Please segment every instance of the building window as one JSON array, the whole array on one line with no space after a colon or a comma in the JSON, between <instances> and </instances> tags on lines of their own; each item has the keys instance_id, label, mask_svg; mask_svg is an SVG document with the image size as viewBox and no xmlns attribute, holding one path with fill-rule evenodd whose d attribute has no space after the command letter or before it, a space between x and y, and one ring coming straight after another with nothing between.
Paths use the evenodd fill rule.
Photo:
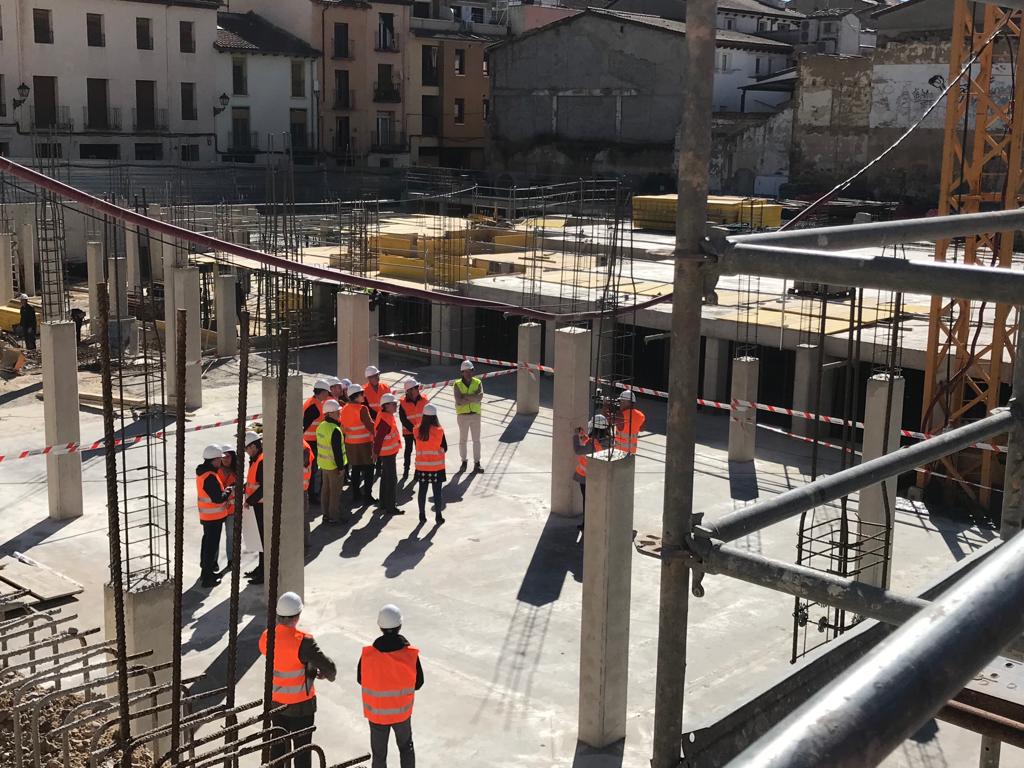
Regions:
<instances>
[{"instance_id":1,"label":"building window","mask_svg":"<svg viewBox=\"0 0 1024 768\"><path fill-rule=\"evenodd\" d=\"M484 23L484 9L481 7L472 7L471 10L471 21L475 23Z\"/></svg>"},{"instance_id":2,"label":"building window","mask_svg":"<svg viewBox=\"0 0 1024 768\"><path fill-rule=\"evenodd\" d=\"M465 49L455 49L454 56L454 69L456 75L465 75L466 73Z\"/></svg>"},{"instance_id":3,"label":"building window","mask_svg":"<svg viewBox=\"0 0 1024 768\"><path fill-rule=\"evenodd\" d=\"M828 35L834 34L834 26L833 22L823 22L823 34Z\"/></svg>"},{"instance_id":4,"label":"building window","mask_svg":"<svg viewBox=\"0 0 1024 768\"><path fill-rule=\"evenodd\" d=\"M138 161L163 161L163 145L160 143L137 143L135 146L135 159Z\"/></svg>"},{"instance_id":5,"label":"building window","mask_svg":"<svg viewBox=\"0 0 1024 768\"><path fill-rule=\"evenodd\" d=\"M484 77L489 77L489 56L485 51L482 58L482 71Z\"/></svg>"},{"instance_id":6,"label":"building window","mask_svg":"<svg viewBox=\"0 0 1024 768\"><path fill-rule=\"evenodd\" d=\"M96 79L90 78L86 80L87 88L86 130L111 130L113 121L109 108L109 82L105 79Z\"/></svg>"},{"instance_id":7,"label":"building window","mask_svg":"<svg viewBox=\"0 0 1024 768\"><path fill-rule=\"evenodd\" d=\"M351 50L349 35L349 25L346 23L334 23L333 53L333 57L337 59L346 59L351 57Z\"/></svg>"},{"instance_id":8,"label":"building window","mask_svg":"<svg viewBox=\"0 0 1024 768\"><path fill-rule=\"evenodd\" d=\"M105 47L104 23L104 17L100 14L89 13L86 15L87 37L87 45L90 47Z\"/></svg>"},{"instance_id":9,"label":"building window","mask_svg":"<svg viewBox=\"0 0 1024 768\"><path fill-rule=\"evenodd\" d=\"M33 9L34 41L38 44L53 44L54 40L52 22L52 11L48 9Z\"/></svg>"},{"instance_id":10,"label":"building window","mask_svg":"<svg viewBox=\"0 0 1024 768\"><path fill-rule=\"evenodd\" d=\"M234 150L253 151L256 147L256 138L251 129L250 111L248 107L233 107L232 112L232 132L229 143L230 148Z\"/></svg>"},{"instance_id":11,"label":"building window","mask_svg":"<svg viewBox=\"0 0 1024 768\"><path fill-rule=\"evenodd\" d=\"M0 74L0 117L7 117L7 102L5 82L4 76Z\"/></svg>"},{"instance_id":12,"label":"building window","mask_svg":"<svg viewBox=\"0 0 1024 768\"><path fill-rule=\"evenodd\" d=\"M59 159L63 157L63 145L59 143L42 142L35 145L35 157L38 159Z\"/></svg>"},{"instance_id":13,"label":"building window","mask_svg":"<svg viewBox=\"0 0 1024 768\"><path fill-rule=\"evenodd\" d=\"M135 131L152 131L159 130L165 127L162 123L166 123L166 112L162 115L158 114L156 94L156 81L138 80L136 86ZM160 117L165 118L160 121Z\"/></svg>"},{"instance_id":14,"label":"building window","mask_svg":"<svg viewBox=\"0 0 1024 768\"><path fill-rule=\"evenodd\" d=\"M431 2L422 2L418 1L414 3L413 10L413 18L430 18L431 10Z\"/></svg>"},{"instance_id":15,"label":"building window","mask_svg":"<svg viewBox=\"0 0 1024 768\"><path fill-rule=\"evenodd\" d=\"M232 62L233 90L233 95L247 95L247 62L245 57L233 57Z\"/></svg>"},{"instance_id":16,"label":"building window","mask_svg":"<svg viewBox=\"0 0 1024 768\"><path fill-rule=\"evenodd\" d=\"M347 110L354 108L352 93L349 86L349 74L348 70L335 70L335 97L334 108Z\"/></svg>"},{"instance_id":17,"label":"building window","mask_svg":"<svg viewBox=\"0 0 1024 768\"><path fill-rule=\"evenodd\" d=\"M485 121L489 120L490 112L490 102L488 97L484 97L482 101L483 111L483 118Z\"/></svg>"},{"instance_id":18,"label":"building window","mask_svg":"<svg viewBox=\"0 0 1024 768\"><path fill-rule=\"evenodd\" d=\"M120 148L118 144L92 144L84 143L80 145L80 158L86 160L115 160L120 159Z\"/></svg>"},{"instance_id":19,"label":"building window","mask_svg":"<svg viewBox=\"0 0 1024 768\"><path fill-rule=\"evenodd\" d=\"M186 144L180 146L180 158L182 162L199 162L199 144Z\"/></svg>"},{"instance_id":20,"label":"building window","mask_svg":"<svg viewBox=\"0 0 1024 768\"><path fill-rule=\"evenodd\" d=\"M334 139L334 152L348 153L351 147L350 130L350 118L346 116L336 118L336 127Z\"/></svg>"},{"instance_id":21,"label":"building window","mask_svg":"<svg viewBox=\"0 0 1024 768\"><path fill-rule=\"evenodd\" d=\"M462 6L454 5L450 7L454 18L453 19L460 22L463 18L463 10Z\"/></svg>"},{"instance_id":22,"label":"building window","mask_svg":"<svg viewBox=\"0 0 1024 768\"><path fill-rule=\"evenodd\" d=\"M728 54L722 53L720 56L720 64L719 71L726 72L729 68L729 61Z\"/></svg>"},{"instance_id":23,"label":"building window","mask_svg":"<svg viewBox=\"0 0 1024 768\"><path fill-rule=\"evenodd\" d=\"M465 100L460 98L454 99L454 120L455 124L465 124Z\"/></svg>"},{"instance_id":24,"label":"building window","mask_svg":"<svg viewBox=\"0 0 1024 768\"><path fill-rule=\"evenodd\" d=\"M757 22L757 30L760 32L767 31L768 24L767 20L763 18L759 18Z\"/></svg>"},{"instance_id":25,"label":"building window","mask_svg":"<svg viewBox=\"0 0 1024 768\"><path fill-rule=\"evenodd\" d=\"M291 65L291 96L294 98L301 98L305 96L305 60L292 60Z\"/></svg>"},{"instance_id":26,"label":"building window","mask_svg":"<svg viewBox=\"0 0 1024 768\"><path fill-rule=\"evenodd\" d=\"M378 13L378 28L376 46L377 50L382 51L398 51L398 35L395 29L395 16L391 13Z\"/></svg>"},{"instance_id":27,"label":"building window","mask_svg":"<svg viewBox=\"0 0 1024 768\"><path fill-rule=\"evenodd\" d=\"M196 84L189 82L181 82L181 119L184 121L194 121L198 119L198 114L196 98Z\"/></svg>"},{"instance_id":28,"label":"building window","mask_svg":"<svg viewBox=\"0 0 1024 768\"><path fill-rule=\"evenodd\" d=\"M308 149L309 144L309 140L307 113L305 109L290 109L290 129L291 145L293 149L300 150Z\"/></svg>"},{"instance_id":29,"label":"building window","mask_svg":"<svg viewBox=\"0 0 1024 768\"><path fill-rule=\"evenodd\" d=\"M425 86L435 86L439 85L438 57L439 48L437 46L423 45L421 49L421 84Z\"/></svg>"},{"instance_id":30,"label":"building window","mask_svg":"<svg viewBox=\"0 0 1024 768\"><path fill-rule=\"evenodd\" d=\"M760 57L755 57L755 75L761 72L762 61Z\"/></svg>"},{"instance_id":31,"label":"building window","mask_svg":"<svg viewBox=\"0 0 1024 768\"><path fill-rule=\"evenodd\" d=\"M0 40L3 40L3 33L2 14L2 9L0 9Z\"/></svg>"},{"instance_id":32,"label":"building window","mask_svg":"<svg viewBox=\"0 0 1024 768\"><path fill-rule=\"evenodd\" d=\"M179 34L180 52L185 53L196 53L196 47L194 22L190 21L179 21Z\"/></svg>"},{"instance_id":33,"label":"building window","mask_svg":"<svg viewBox=\"0 0 1024 768\"><path fill-rule=\"evenodd\" d=\"M725 30L734 30L734 19L731 17L726 17L725 22Z\"/></svg>"},{"instance_id":34,"label":"building window","mask_svg":"<svg viewBox=\"0 0 1024 768\"><path fill-rule=\"evenodd\" d=\"M0 156L6 157L10 157L10 142L0 142Z\"/></svg>"},{"instance_id":35,"label":"building window","mask_svg":"<svg viewBox=\"0 0 1024 768\"><path fill-rule=\"evenodd\" d=\"M153 50L154 46L153 40L152 19L140 17L136 19L136 28L137 50Z\"/></svg>"}]
</instances>

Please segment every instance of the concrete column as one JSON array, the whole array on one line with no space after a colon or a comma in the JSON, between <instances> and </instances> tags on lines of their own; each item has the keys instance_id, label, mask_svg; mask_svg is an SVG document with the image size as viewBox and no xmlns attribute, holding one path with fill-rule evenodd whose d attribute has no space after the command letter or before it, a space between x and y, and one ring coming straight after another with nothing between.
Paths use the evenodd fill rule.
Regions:
<instances>
[{"instance_id":1,"label":"concrete column","mask_svg":"<svg viewBox=\"0 0 1024 768\"><path fill-rule=\"evenodd\" d=\"M585 518L581 631L578 739L589 746L600 749L625 738L627 705L634 484L635 456L614 450L610 458L606 452L589 458L587 468L587 512Z\"/></svg>"},{"instance_id":2,"label":"concrete column","mask_svg":"<svg viewBox=\"0 0 1024 768\"><path fill-rule=\"evenodd\" d=\"M29 296L37 296L37 288L35 272L35 262L36 240L34 219L22 223L19 228L19 237L18 241L23 277L22 291Z\"/></svg>"},{"instance_id":3,"label":"concrete column","mask_svg":"<svg viewBox=\"0 0 1024 768\"><path fill-rule=\"evenodd\" d=\"M455 353L455 343L454 332L455 326L452 308L446 305L434 303L431 307L431 337L430 348L438 352ZM452 364L455 359L438 354L432 354L430 362L434 365Z\"/></svg>"},{"instance_id":4,"label":"concrete column","mask_svg":"<svg viewBox=\"0 0 1024 768\"><path fill-rule=\"evenodd\" d=\"M348 377L355 382L362 382L364 370L369 363L370 312L368 295L361 293L339 293L337 295L337 377Z\"/></svg>"},{"instance_id":5,"label":"concrete column","mask_svg":"<svg viewBox=\"0 0 1024 768\"><path fill-rule=\"evenodd\" d=\"M520 368L517 372L516 408L517 415L532 415L539 413L540 389L540 371ZM518 345L517 362L522 363L539 363L541 354L542 327L538 322L522 323L518 326Z\"/></svg>"},{"instance_id":6,"label":"concrete column","mask_svg":"<svg viewBox=\"0 0 1024 768\"><path fill-rule=\"evenodd\" d=\"M302 442L302 377L289 373L286 392L283 484L278 595L289 590L304 596L304 511L302 482L303 464L302 451L298 450ZM264 537L266 573L268 588L271 550L272 501L274 497L274 474L278 408L278 378L266 376L262 381L262 395L264 430Z\"/></svg>"},{"instance_id":7,"label":"concrete column","mask_svg":"<svg viewBox=\"0 0 1024 768\"><path fill-rule=\"evenodd\" d=\"M174 402L174 398L176 394L176 311L175 291L176 285L176 270L172 248L158 249L162 260L153 262L162 265L164 296L165 325L164 330L165 390L168 405Z\"/></svg>"},{"instance_id":8,"label":"concrete column","mask_svg":"<svg viewBox=\"0 0 1024 768\"><path fill-rule=\"evenodd\" d=\"M154 281L161 272L164 264L163 251L163 243L156 238L162 237L159 233L146 230L146 235L149 241L150 274L154 276ZM156 204L152 204L147 207L146 215L150 218L161 220L160 206Z\"/></svg>"},{"instance_id":9,"label":"concrete column","mask_svg":"<svg viewBox=\"0 0 1024 768\"><path fill-rule=\"evenodd\" d=\"M740 462L753 461L755 454L756 409L751 406L740 406L730 411L730 419L728 439L728 460ZM757 398L759 373L759 359L752 357L740 357L733 360L731 391L731 400L755 402Z\"/></svg>"},{"instance_id":10,"label":"concrete column","mask_svg":"<svg viewBox=\"0 0 1024 768\"><path fill-rule=\"evenodd\" d=\"M217 353L218 357L232 356L238 353L237 314L237 297L236 292L237 276L233 274L215 276L215 307L217 330Z\"/></svg>"},{"instance_id":11,"label":"concrete column","mask_svg":"<svg viewBox=\"0 0 1024 768\"><path fill-rule=\"evenodd\" d=\"M77 345L75 324L70 321L41 323L41 349L43 372L44 437L47 445L77 443L80 439L78 379L77 374ZM83 515L83 497L81 453L46 455L49 518L57 520L73 519Z\"/></svg>"},{"instance_id":12,"label":"concrete column","mask_svg":"<svg viewBox=\"0 0 1024 768\"><path fill-rule=\"evenodd\" d=\"M556 323L553 321L544 321L543 325L544 329L544 349L542 362L546 365L554 367L555 351L555 339Z\"/></svg>"},{"instance_id":13,"label":"concrete column","mask_svg":"<svg viewBox=\"0 0 1024 768\"><path fill-rule=\"evenodd\" d=\"M98 335L100 324L99 309L98 286L106 281L105 259L101 242L91 241L86 243L87 265L87 279L88 289L90 330L93 336ZM111 318L116 317L113 292L111 292L111 304L110 308Z\"/></svg>"},{"instance_id":14,"label":"concrete column","mask_svg":"<svg viewBox=\"0 0 1024 768\"><path fill-rule=\"evenodd\" d=\"M127 259L122 256L114 256L109 259L109 275L108 284L110 292L110 308L112 317L126 318L130 316L128 304Z\"/></svg>"},{"instance_id":15,"label":"concrete column","mask_svg":"<svg viewBox=\"0 0 1024 768\"><path fill-rule=\"evenodd\" d=\"M871 539L863 545L865 552L862 559L859 580L880 587L889 588L890 573L883 574L883 561L891 556L896 498L897 479L895 477L885 482L885 494L880 483L861 490L858 508L858 532L861 540ZM892 400L888 423L886 417L890 376L886 374L878 374L868 379L865 406L863 454L862 463L899 449L905 385L905 380L897 375L892 381ZM887 525L890 533L889 552L883 552L882 548ZM890 515L886 516L887 502Z\"/></svg>"},{"instance_id":16,"label":"concrete column","mask_svg":"<svg viewBox=\"0 0 1024 768\"><path fill-rule=\"evenodd\" d=\"M129 293L141 294L143 284L141 271L139 241L139 230L135 227L130 225L125 227L125 249L127 268L126 280Z\"/></svg>"},{"instance_id":17,"label":"concrete column","mask_svg":"<svg viewBox=\"0 0 1024 768\"><path fill-rule=\"evenodd\" d=\"M175 287L175 309L185 309L187 313L186 338L185 391L185 404L188 409L196 409L202 406L202 396L201 381L202 373L201 356L200 269L193 267L183 267L173 270ZM173 348L175 344L175 337L168 336L168 348ZM174 393L173 397L177 397L179 393Z\"/></svg>"},{"instance_id":18,"label":"concrete column","mask_svg":"<svg viewBox=\"0 0 1024 768\"><path fill-rule=\"evenodd\" d=\"M728 339L705 337L705 359L703 377L703 398L722 402L728 399L729 392L728 381L728 373L730 346Z\"/></svg>"},{"instance_id":19,"label":"concrete column","mask_svg":"<svg viewBox=\"0 0 1024 768\"><path fill-rule=\"evenodd\" d=\"M793 410L815 412L814 400L817 379L820 372L817 367L818 346L814 344L799 344L795 352L794 380L793 391ZM794 415L791 419L791 431L799 435L810 436L814 434L814 421ZM824 434L822 429L818 434Z\"/></svg>"},{"instance_id":20,"label":"concrete column","mask_svg":"<svg viewBox=\"0 0 1024 768\"><path fill-rule=\"evenodd\" d=\"M379 366L380 356L380 346L378 337L380 330L380 308L368 312L368 323L369 331L367 349L367 353L368 365Z\"/></svg>"},{"instance_id":21,"label":"concrete column","mask_svg":"<svg viewBox=\"0 0 1024 768\"><path fill-rule=\"evenodd\" d=\"M577 461L571 439L579 427L585 427L590 413L590 331L575 326L556 330L554 362L555 373L552 439L551 512L560 515L573 516L582 514L583 508L581 494L572 479Z\"/></svg>"},{"instance_id":22,"label":"concrete column","mask_svg":"<svg viewBox=\"0 0 1024 768\"><path fill-rule=\"evenodd\" d=\"M13 257L12 234L0 234L0 306L5 305L15 297L13 275Z\"/></svg>"}]
</instances>

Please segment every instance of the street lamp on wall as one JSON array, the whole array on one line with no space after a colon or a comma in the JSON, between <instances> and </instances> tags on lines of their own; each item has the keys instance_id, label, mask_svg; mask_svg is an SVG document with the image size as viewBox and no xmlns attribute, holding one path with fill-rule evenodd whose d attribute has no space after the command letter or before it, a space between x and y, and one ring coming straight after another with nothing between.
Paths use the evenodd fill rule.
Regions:
<instances>
[{"instance_id":1,"label":"street lamp on wall","mask_svg":"<svg viewBox=\"0 0 1024 768\"><path fill-rule=\"evenodd\" d=\"M15 110L19 109L25 102L28 98L30 93L30 87L24 82L18 86L17 91L18 97L11 100L14 111Z\"/></svg>"},{"instance_id":2,"label":"street lamp on wall","mask_svg":"<svg viewBox=\"0 0 1024 768\"><path fill-rule=\"evenodd\" d=\"M230 97L226 93L222 93L219 99L219 107L215 106L213 109L213 114L215 117L224 112L228 105L230 101Z\"/></svg>"}]
</instances>

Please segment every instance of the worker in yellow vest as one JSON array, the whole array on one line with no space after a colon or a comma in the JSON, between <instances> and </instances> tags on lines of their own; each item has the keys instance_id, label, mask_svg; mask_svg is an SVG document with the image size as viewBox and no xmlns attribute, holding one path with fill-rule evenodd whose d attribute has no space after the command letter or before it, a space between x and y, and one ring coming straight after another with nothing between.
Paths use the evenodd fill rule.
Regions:
<instances>
[{"instance_id":1,"label":"worker in yellow vest","mask_svg":"<svg viewBox=\"0 0 1024 768\"><path fill-rule=\"evenodd\" d=\"M275 760L312 742L312 733L296 734L314 726L316 707L315 679L326 679L332 682L336 679L336 667L333 661L321 651L313 636L299 630L297 625L304 606L300 597L295 592L285 592L277 601L273 660L272 703L284 708L272 716L272 725L283 730L285 737L271 746L271 759ZM312 752L306 751L294 757L294 768L310 768ZM266 657L268 651L268 631L264 630L259 641L259 652ZM288 766L284 761L275 765Z\"/></svg>"},{"instance_id":2,"label":"worker in yellow vest","mask_svg":"<svg viewBox=\"0 0 1024 768\"><path fill-rule=\"evenodd\" d=\"M342 492L343 473L346 462L345 444L341 427L338 421L341 409L339 402L332 399L324 402L324 419L317 429L317 462L322 478L321 506L325 523L332 524L339 521Z\"/></svg>"},{"instance_id":3,"label":"worker in yellow vest","mask_svg":"<svg viewBox=\"0 0 1024 768\"><path fill-rule=\"evenodd\" d=\"M306 400L303 405L303 440L310 445L311 450L316 451L316 430L323 418L323 403L331 397L331 384L326 378L321 378L314 381L313 395ZM311 478L309 497L310 501L315 503L318 499L320 490L318 474L315 469Z\"/></svg>"},{"instance_id":4,"label":"worker in yellow vest","mask_svg":"<svg viewBox=\"0 0 1024 768\"><path fill-rule=\"evenodd\" d=\"M616 432L615 439L615 445L616 449L632 454L637 454L639 434L645 423L646 419L645 414L636 407L636 396L631 390L624 390L619 397L619 408L614 418Z\"/></svg>"},{"instance_id":5,"label":"worker in yellow vest","mask_svg":"<svg viewBox=\"0 0 1024 768\"><path fill-rule=\"evenodd\" d=\"M453 387L457 418L460 433L459 440L459 447L461 462L458 472L464 472L467 468L467 442L471 433L473 443L474 473L483 473L481 462L480 431L481 427L481 406L484 392L481 378L473 376L474 366L470 360L464 360L460 366L460 378L454 382Z\"/></svg>"},{"instance_id":6,"label":"worker in yellow vest","mask_svg":"<svg viewBox=\"0 0 1024 768\"><path fill-rule=\"evenodd\" d=\"M397 606L388 604L382 607L378 614L378 625L382 632L372 645L363 648L357 670L357 683L361 686L364 715L369 722L373 768L386 768L390 733L394 731L402 768L415 768L415 756L412 736L411 719L416 691L422 687L424 680L418 651L400 633L403 621L401 612Z\"/></svg>"},{"instance_id":7,"label":"worker in yellow vest","mask_svg":"<svg viewBox=\"0 0 1024 768\"><path fill-rule=\"evenodd\" d=\"M218 473L223 453L219 445L212 444L205 447L203 454L203 461L196 468L197 505L203 532L200 552L201 586L205 588L211 588L220 583L217 563L220 540L225 518L230 514L234 488L226 490Z\"/></svg>"},{"instance_id":8,"label":"worker in yellow vest","mask_svg":"<svg viewBox=\"0 0 1024 768\"><path fill-rule=\"evenodd\" d=\"M397 508L397 455L401 449L400 431L395 415L398 409L398 400L390 392L383 395L379 401L380 409L375 421L373 452L378 458L378 465L380 472L380 481L378 510L385 514L400 515L404 512Z\"/></svg>"}]
</instances>

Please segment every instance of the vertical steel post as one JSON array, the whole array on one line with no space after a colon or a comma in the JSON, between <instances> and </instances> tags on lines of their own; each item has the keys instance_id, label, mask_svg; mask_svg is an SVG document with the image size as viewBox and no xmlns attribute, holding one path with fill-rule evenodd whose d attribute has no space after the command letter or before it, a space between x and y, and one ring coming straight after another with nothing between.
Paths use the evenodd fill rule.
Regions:
<instances>
[{"instance_id":1,"label":"vertical steel post","mask_svg":"<svg viewBox=\"0 0 1024 768\"><path fill-rule=\"evenodd\" d=\"M1004 473L1002 512L1000 534L1003 539L1009 539L1020 531L1024 522L1024 356L1024 330L1018 330L1016 351L1014 359L1010 408L1014 417L1009 430L1007 458ZM1018 324L1020 324L1024 307L1018 307Z\"/></svg>"},{"instance_id":2,"label":"vertical steel post","mask_svg":"<svg viewBox=\"0 0 1024 768\"><path fill-rule=\"evenodd\" d=\"M236 471L234 507L234 524L232 528L232 551L234 555L231 565L231 588L229 610L227 676L227 686L226 703L229 708L234 708L235 702L237 679L237 652L240 582L240 558L242 542L241 531L242 510L245 496L245 471ZM247 399L249 340L249 312L243 309L240 314L238 402L236 440L236 458L241 462L240 467L244 469Z\"/></svg>"},{"instance_id":3,"label":"vertical steel post","mask_svg":"<svg viewBox=\"0 0 1024 768\"><path fill-rule=\"evenodd\" d=\"M701 248L705 233L710 154L716 0L689 0L687 7L687 87L684 91L678 172L674 290L671 346L664 502L663 511L663 542L666 551L678 550L690 533L692 522L693 480L696 428L697 366L692 363L699 357L701 307L704 259ZM674 768L679 764L685 679L689 584L689 570L683 558L666 557L662 559L656 694L652 768Z\"/></svg>"},{"instance_id":4,"label":"vertical steel post","mask_svg":"<svg viewBox=\"0 0 1024 768\"><path fill-rule=\"evenodd\" d=\"M181 641L182 623L183 562L185 459L185 398L180 396L175 399L176 426L175 459L176 474L174 515L173 612L171 710L171 755L172 765L178 765L178 750L180 745L182 658L182 645ZM176 393L184 392L185 382L187 309L178 309L176 313L175 370Z\"/></svg>"}]
</instances>

